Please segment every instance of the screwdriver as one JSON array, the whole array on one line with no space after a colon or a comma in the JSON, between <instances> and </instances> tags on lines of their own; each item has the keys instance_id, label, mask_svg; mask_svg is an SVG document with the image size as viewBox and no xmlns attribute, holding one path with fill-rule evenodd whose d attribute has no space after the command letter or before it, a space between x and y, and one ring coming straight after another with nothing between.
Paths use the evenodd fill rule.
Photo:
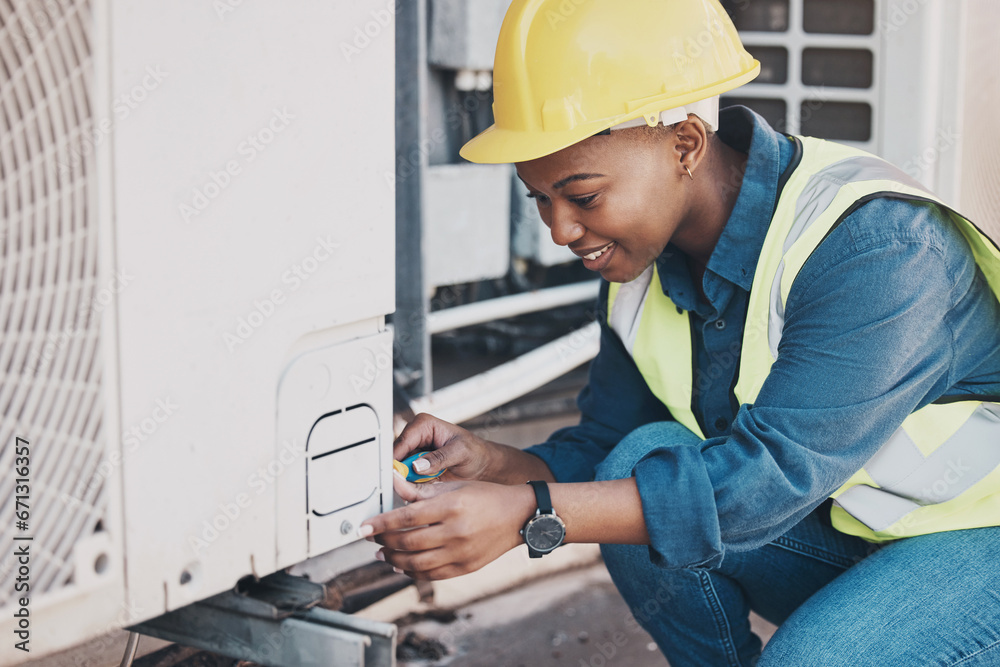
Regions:
<instances>
[{"instance_id":1,"label":"screwdriver","mask_svg":"<svg viewBox=\"0 0 1000 667\"><path fill-rule=\"evenodd\" d=\"M423 456L427 452L419 452L406 458L401 462L397 460L393 460L393 466L408 482L417 483L423 483L431 481L443 474L444 469L430 475L422 475L414 470L412 465L414 461Z\"/></svg>"}]
</instances>

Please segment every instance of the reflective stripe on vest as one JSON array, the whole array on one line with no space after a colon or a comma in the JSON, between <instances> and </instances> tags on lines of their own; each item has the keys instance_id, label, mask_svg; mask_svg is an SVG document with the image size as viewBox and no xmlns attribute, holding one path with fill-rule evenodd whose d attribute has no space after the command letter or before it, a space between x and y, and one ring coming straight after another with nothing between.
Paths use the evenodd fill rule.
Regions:
<instances>
[{"instance_id":1,"label":"reflective stripe on vest","mask_svg":"<svg viewBox=\"0 0 1000 667\"><path fill-rule=\"evenodd\" d=\"M971 400L929 405L911 414L873 458L834 493L833 523L837 529L875 542L953 529L1000 525L1000 405ZM899 169L873 155L845 146L802 137L802 158L783 188L760 255L751 290L735 395L740 404L753 404L778 354L787 298L799 270L821 241L857 204L878 195L938 203L965 236L992 290L1000 297L1000 250L971 223L944 205ZM693 355L688 318L663 293L654 266L638 280L609 290L609 325L621 336L651 390L681 423L704 438L691 409ZM642 296L619 300L623 296L641 290Z\"/></svg>"}]
</instances>

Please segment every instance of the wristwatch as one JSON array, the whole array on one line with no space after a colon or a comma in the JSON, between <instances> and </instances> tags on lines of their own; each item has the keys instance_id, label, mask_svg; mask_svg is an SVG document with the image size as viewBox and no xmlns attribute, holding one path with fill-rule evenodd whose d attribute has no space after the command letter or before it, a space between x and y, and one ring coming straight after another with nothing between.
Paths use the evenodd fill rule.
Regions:
<instances>
[{"instance_id":1,"label":"wristwatch","mask_svg":"<svg viewBox=\"0 0 1000 667\"><path fill-rule=\"evenodd\" d=\"M524 538L531 558L539 558L546 554L551 552L562 544L566 533L565 523L556 514L552 506L546 481L530 481L527 483L533 487L538 507L536 514L529 519L520 533Z\"/></svg>"}]
</instances>

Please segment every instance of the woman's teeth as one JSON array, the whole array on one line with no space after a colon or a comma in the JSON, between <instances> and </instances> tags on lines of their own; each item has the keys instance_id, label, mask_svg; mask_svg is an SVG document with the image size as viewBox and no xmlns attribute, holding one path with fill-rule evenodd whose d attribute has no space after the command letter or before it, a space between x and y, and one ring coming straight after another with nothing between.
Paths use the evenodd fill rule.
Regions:
<instances>
[{"instance_id":1,"label":"woman's teeth","mask_svg":"<svg viewBox=\"0 0 1000 667\"><path fill-rule=\"evenodd\" d=\"M612 243L602 249L589 254L584 256L584 258L592 261L599 257L611 247L615 243Z\"/></svg>"}]
</instances>

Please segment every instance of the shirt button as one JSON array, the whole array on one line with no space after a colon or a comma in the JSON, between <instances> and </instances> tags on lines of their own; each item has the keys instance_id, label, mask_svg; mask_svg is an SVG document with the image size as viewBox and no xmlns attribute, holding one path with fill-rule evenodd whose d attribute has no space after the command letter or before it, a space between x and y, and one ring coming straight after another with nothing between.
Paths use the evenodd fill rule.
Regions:
<instances>
[{"instance_id":1,"label":"shirt button","mask_svg":"<svg viewBox=\"0 0 1000 667\"><path fill-rule=\"evenodd\" d=\"M714 324L716 329L720 331L724 330L726 327L726 321L722 318L718 318Z\"/></svg>"},{"instance_id":2,"label":"shirt button","mask_svg":"<svg viewBox=\"0 0 1000 667\"><path fill-rule=\"evenodd\" d=\"M728 420L720 416L715 422L715 426L716 430L720 431L724 431L728 426Z\"/></svg>"}]
</instances>

